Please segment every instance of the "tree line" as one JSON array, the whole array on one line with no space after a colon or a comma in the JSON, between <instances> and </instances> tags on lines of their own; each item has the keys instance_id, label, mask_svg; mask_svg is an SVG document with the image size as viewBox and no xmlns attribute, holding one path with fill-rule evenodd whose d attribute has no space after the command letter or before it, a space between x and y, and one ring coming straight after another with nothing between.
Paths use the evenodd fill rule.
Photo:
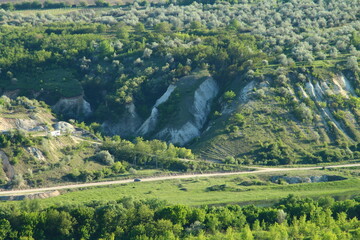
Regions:
<instances>
[{"instance_id":1,"label":"tree line","mask_svg":"<svg viewBox=\"0 0 360 240\"><path fill-rule=\"evenodd\" d=\"M326 197L315 200L290 196L281 200L271 207L259 207L252 205L241 207L237 205L217 206L191 207L184 205L170 205L165 202L153 199L141 200L135 200L129 197L109 202L90 202L83 205L70 205L66 204L61 206L41 207L41 202L35 201L25 201L18 205L7 205L0 207L0 239L52 239L56 240L67 239L140 239L144 240L157 239L186 239L190 240L213 239L242 239L246 240L261 239L327 239L331 240L340 239L359 239L360 235L360 204L359 199L335 202L333 198Z\"/></svg>"},{"instance_id":2,"label":"tree line","mask_svg":"<svg viewBox=\"0 0 360 240\"><path fill-rule=\"evenodd\" d=\"M16 10L26 10L47 9L52 9L76 7L109 7L110 3L103 0L96 0L94 5L90 5L85 1L80 1L78 5L76 4L71 4L67 2L57 2L49 1L49 0L42 2L38 1L34 0L36 1L28 1L16 3L9 2L0 4L0 9L9 10L9 11Z\"/></svg>"}]
</instances>

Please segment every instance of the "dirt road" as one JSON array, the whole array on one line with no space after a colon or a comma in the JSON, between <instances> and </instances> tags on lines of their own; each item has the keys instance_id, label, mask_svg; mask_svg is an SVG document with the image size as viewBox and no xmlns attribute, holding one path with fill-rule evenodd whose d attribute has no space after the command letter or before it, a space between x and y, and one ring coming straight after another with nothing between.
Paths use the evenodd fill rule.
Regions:
<instances>
[{"instance_id":1,"label":"dirt road","mask_svg":"<svg viewBox=\"0 0 360 240\"><path fill-rule=\"evenodd\" d=\"M215 173L193 174L189 174L169 176L155 177L145 178L141 181L136 184L141 184L141 182L145 182L164 180L177 179L181 179L199 177L214 177L218 176L239 175L247 174L252 173L250 174L269 173L273 172L294 171L300 171L309 170L322 169L322 166L316 166L312 167L308 167L286 168L255 168L258 170L249 172L250 171L235 172ZM129 183L135 181L132 179L126 179L128 180L123 180L107 181L90 183L78 184L65 185L61 186L50 187L19 190L4 191L0 191L0 195L16 195L30 193L36 193L48 191L67 189L71 189L88 187L103 186L117 184L124 184ZM326 166L326 168L335 168L356 167L360 167L360 162L355 164L348 164L340 165Z\"/></svg>"}]
</instances>

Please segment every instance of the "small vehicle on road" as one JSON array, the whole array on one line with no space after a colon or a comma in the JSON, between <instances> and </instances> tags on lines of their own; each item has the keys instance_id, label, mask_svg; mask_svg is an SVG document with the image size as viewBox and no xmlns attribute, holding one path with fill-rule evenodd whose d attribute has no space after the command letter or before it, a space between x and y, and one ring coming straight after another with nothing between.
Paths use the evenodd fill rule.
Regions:
<instances>
[{"instance_id":1,"label":"small vehicle on road","mask_svg":"<svg viewBox=\"0 0 360 240\"><path fill-rule=\"evenodd\" d=\"M141 179L137 178L136 179L135 177L134 182L141 182Z\"/></svg>"}]
</instances>

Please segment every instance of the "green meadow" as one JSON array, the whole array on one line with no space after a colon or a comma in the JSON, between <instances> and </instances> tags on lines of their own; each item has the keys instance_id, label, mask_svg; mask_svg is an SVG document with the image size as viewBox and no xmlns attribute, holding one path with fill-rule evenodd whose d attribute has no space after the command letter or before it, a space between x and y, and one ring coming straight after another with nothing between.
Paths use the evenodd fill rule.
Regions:
<instances>
[{"instance_id":1,"label":"green meadow","mask_svg":"<svg viewBox=\"0 0 360 240\"><path fill-rule=\"evenodd\" d=\"M167 180L148 182L136 182L127 184L113 185L104 187L88 188L78 190L64 191L60 196L52 198L39 200L42 206L77 204L81 204L93 201L112 201L120 199L124 197L132 197L136 199L142 199L146 198L151 199L156 198L160 200L164 200L172 204L184 204L192 206L209 205L219 205L232 203L242 205L247 204L268 205L277 200L292 194L303 197L317 198L321 196L332 196L339 200L353 197L360 194L360 178L351 173L356 173L357 169L350 169L341 171L318 170L308 171L286 172L266 174L258 174L250 173L245 175L218 177L201 177L185 179ZM280 184L269 182L270 176L321 176L323 175L340 176L347 179L330 182L290 184L284 183ZM7 202L1 204L15 204Z\"/></svg>"}]
</instances>

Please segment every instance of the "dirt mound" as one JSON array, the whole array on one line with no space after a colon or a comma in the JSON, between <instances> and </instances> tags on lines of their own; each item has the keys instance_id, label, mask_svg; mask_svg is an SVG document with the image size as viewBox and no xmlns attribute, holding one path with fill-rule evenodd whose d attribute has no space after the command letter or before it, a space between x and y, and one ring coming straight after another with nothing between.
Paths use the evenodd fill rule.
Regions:
<instances>
[{"instance_id":1,"label":"dirt mound","mask_svg":"<svg viewBox=\"0 0 360 240\"><path fill-rule=\"evenodd\" d=\"M274 183L280 183L285 181L286 182L289 184L308 183L327 182L343 180L347 179L340 176L328 175L324 175L322 176L314 176L302 177L296 176L292 177L284 176L274 176L270 178L270 181Z\"/></svg>"},{"instance_id":2,"label":"dirt mound","mask_svg":"<svg viewBox=\"0 0 360 240\"><path fill-rule=\"evenodd\" d=\"M27 199L43 199L58 196L60 195L60 192L56 190L55 191L51 191L39 193L23 195L9 196L0 196L0 200L3 201L17 201Z\"/></svg>"}]
</instances>

